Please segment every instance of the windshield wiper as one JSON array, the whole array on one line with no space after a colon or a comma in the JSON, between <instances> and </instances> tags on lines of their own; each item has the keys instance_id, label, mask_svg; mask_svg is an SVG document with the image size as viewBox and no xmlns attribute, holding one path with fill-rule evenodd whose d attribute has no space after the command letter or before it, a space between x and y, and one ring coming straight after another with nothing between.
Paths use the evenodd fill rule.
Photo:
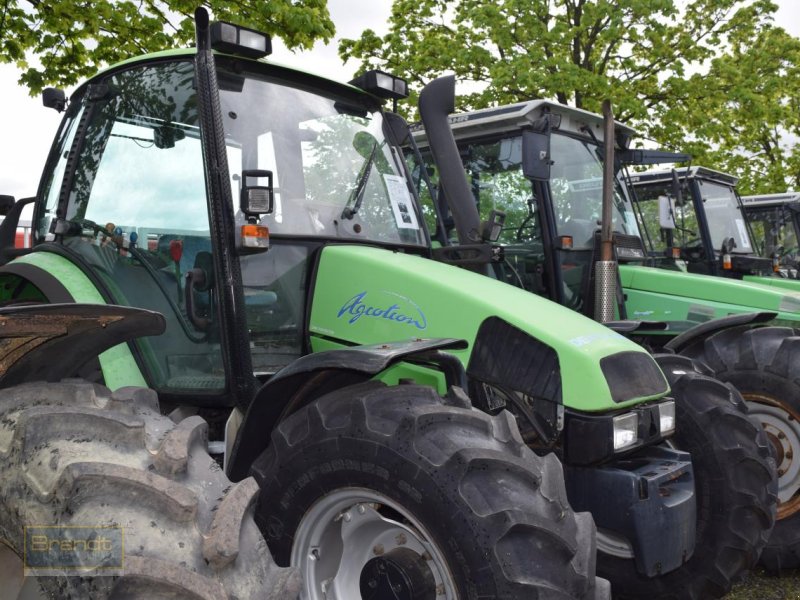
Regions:
<instances>
[{"instance_id":1,"label":"windshield wiper","mask_svg":"<svg viewBox=\"0 0 800 600\"><path fill-rule=\"evenodd\" d=\"M341 218L351 220L357 213L360 208L367 182L371 173L374 158L379 144L375 139L370 153L360 170L359 177L357 181L356 186L348 199L347 204L342 213ZM348 206L352 203L352 207Z\"/></svg>"}]
</instances>

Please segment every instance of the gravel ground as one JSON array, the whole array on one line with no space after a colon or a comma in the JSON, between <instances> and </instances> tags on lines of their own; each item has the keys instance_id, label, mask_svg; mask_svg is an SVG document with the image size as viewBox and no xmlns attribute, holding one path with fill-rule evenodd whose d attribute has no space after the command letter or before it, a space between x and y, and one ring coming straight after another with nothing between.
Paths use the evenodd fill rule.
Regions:
<instances>
[{"instance_id":1,"label":"gravel ground","mask_svg":"<svg viewBox=\"0 0 800 600\"><path fill-rule=\"evenodd\" d=\"M800 570L783 573L779 576L771 576L761 572L755 572L751 574L741 583L736 585L731 593L725 596L725 600L800 600Z\"/></svg>"}]
</instances>

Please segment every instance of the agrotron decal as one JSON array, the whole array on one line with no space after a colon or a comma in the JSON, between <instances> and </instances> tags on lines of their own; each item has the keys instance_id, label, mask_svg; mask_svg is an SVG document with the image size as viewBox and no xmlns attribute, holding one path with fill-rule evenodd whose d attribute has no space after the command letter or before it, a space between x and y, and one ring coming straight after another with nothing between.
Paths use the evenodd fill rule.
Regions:
<instances>
[{"instance_id":1,"label":"agrotron decal","mask_svg":"<svg viewBox=\"0 0 800 600\"><path fill-rule=\"evenodd\" d=\"M364 291L347 300L338 312L337 318L346 317L348 324L353 324L363 317L384 319L398 323L408 324L420 330L426 329L427 325L426 317L417 304L408 298L391 291L382 290L377 293L391 297L382 301L373 300L374 294L368 298L368 293Z\"/></svg>"}]
</instances>

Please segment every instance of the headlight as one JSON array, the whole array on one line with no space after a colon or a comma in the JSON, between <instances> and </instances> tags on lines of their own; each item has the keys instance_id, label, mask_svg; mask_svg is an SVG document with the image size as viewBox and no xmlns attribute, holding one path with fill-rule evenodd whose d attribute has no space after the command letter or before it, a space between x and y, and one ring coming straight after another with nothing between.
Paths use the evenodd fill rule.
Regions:
<instances>
[{"instance_id":1,"label":"headlight","mask_svg":"<svg viewBox=\"0 0 800 600\"><path fill-rule=\"evenodd\" d=\"M675 401L668 401L657 404L657 412L659 423L659 429L662 436L666 436L674 433L676 427L675 406Z\"/></svg>"},{"instance_id":2,"label":"headlight","mask_svg":"<svg viewBox=\"0 0 800 600\"><path fill-rule=\"evenodd\" d=\"M613 417L613 439L614 451L617 452L634 445L638 440L638 415L635 413L627 413L625 414Z\"/></svg>"}]
</instances>

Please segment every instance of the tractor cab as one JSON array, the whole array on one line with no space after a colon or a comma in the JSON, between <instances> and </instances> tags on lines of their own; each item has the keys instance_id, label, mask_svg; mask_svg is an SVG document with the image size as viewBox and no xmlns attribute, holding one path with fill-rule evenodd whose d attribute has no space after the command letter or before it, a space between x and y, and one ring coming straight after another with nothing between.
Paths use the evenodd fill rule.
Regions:
<instances>
[{"instance_id":1,"label":"tractor cab","mask_svg":"<svg viewBox=\"0 0 800 600\"><path fill-rule=\"evenodd\" d=\"M556 301L588 315L592 315L593 289L592 265L596 258L601 213L603 178L602 152L603 134L601 116L548 101L536 100L495 109L487 109L456 115L450 119L453 134L459 147L469 185L482 219L494 210L505 212L505 221L497 241L503 248L503 259L493 263L494 277ZM644 247L640 239L634 207L622 182L622 170L618 169L613 192L612 220L618 255L632 261L645 261ZM430 231L442 231L434 219L437 214L443 215L447 235L452 238L452 223L441 189L428 190L422 181L422 172L413 154L409 152L413 176L418 185ZM437 179L424 131L416 128L414 135L434 185ZM625 145L635 131L617 122L615 143Z\"/></svg>"},{"instance_id":2,"label":"tractor cab","mask_svg":"<svg viewBox=\"0 0 800 600\"><path fill-rule=\"evenodd\" d=\"M222 149L228 168L205 169L211 149L204 143L202 119L192 51L174 51L115 66L78 89L71 99L42 183L33 221L35 253L20 259L34 264L43 259L69 262L92 280L108 302L158 311L168 319L165 336L137 340L138 361L147 382L163 394L232 398L227 373L238 369L223 350L236 330L249 332L245 350L253 364L240 370L239 378L267 377L307 352L304 334L312 254L326 244L355 243L423 254L430 243L405 178L402 162L389 139L379 99L351 86L345 86L263 62L222 54L216 56ZM209 202L212 181L232 198L233 212ZM218 318L226 296L234 309L221 311L241 321L236 326ZM19 271L16 262L5 270Z\"/></svg>"},{"instance_id":3,"label":"tractor cab","mask_svg":"<svg viewBox=\"0 0 800 600\"><path fill-rule=\"evenodd\" d=\"M800 193L786 192L787 193L746 196L742 197L742 203L754 237L762 245L762 256L770 258L777 262L780 273L789 278L797 278L800 255L798 248L800 236Z\"/></svg>"},{"instance_id":4,"label":"tractor cab","mask_svg":"<svg viewBox=\"0 0 800 600\"><path fill-rule=\"evenodd\" d=\"M649 252L663 266L675 259L691 273L722 275L739 279L746 275L771 275L773 271L772 259L759 256L759 242L753 235L736 188L737 178L702 166L637 173L630 178L633 191L650 244Z\"/></svg>"},{"instance_id":5,"label":"tractor cab","mask_svg":"<svg viewBox=\"0 0 800 600\"><path fill-rule=\"evenodd\" d=\"M753 235L738 204L734 178L698 166L688 170L631 172L634 167L689 161L690 155L629 147L635 130L617 122L613 124L615 150L610 221L618 284L600 285L595 268L600 258L600 217L604 139L603 116L548 101L533 101L451 115L449 122L471 192L468 206L466 190L447 199L431 149L444 137L415 127L406 153L434 242L446 247L432 251L439 260L456 260L459 246L454 243L458 212L477 207L482 218L493 211L505 212L505 221L490 260L491 276L598 319L596 308L616 303L611 319L635 320L637 338L658 349L669 338L719 317L774 310L785 323L795 322L800 299L795 281L774 277L772 260L757 256ZM726 281L708 275L728 264ZM769 273L769 278L747 273Z\"/></svg>"}]
</instances>

